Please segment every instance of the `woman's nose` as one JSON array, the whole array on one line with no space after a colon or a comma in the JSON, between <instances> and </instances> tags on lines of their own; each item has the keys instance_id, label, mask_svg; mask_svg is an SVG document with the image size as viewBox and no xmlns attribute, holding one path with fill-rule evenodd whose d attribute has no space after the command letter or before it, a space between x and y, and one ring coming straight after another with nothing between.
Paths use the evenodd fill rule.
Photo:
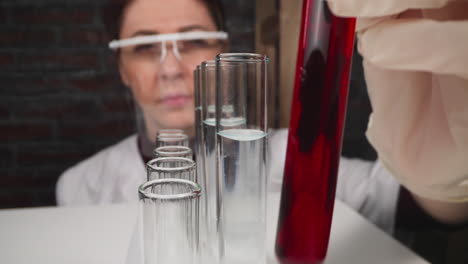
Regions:
<instances>
[{"instance_id":1,"label":"woman's nose","mask_svg":"<svg viewBox=\"0 0 468 264\"><path fill-rule=\"evenodd\" d=\"M178 78L182 77L182 63L178 56L174 53L172 49L168 49L167 52L160 62L159 72L160 78L165 79L171 79Z\"/></svg>"}]
</instances>

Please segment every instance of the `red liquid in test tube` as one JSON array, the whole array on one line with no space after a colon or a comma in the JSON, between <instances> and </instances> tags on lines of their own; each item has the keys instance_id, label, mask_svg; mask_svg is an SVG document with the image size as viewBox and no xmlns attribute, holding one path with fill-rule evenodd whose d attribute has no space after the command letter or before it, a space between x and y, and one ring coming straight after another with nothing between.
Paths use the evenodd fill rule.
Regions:
<instances>
[{"instance_id":1,"label":"red liquid in test tube","mask_svg":"<svg viewBox=\"0 0 468 264\"><path fill-rule=\"evenodd\" d=\"M354 42L355 19L335 17L329 9L325 0L304 0L292 107L279 216L275 250L280 263L285 264L320 263L325 259L329 238L335 195L338 167L340 158L350 72Z\"/></svg>"}]
</instances>

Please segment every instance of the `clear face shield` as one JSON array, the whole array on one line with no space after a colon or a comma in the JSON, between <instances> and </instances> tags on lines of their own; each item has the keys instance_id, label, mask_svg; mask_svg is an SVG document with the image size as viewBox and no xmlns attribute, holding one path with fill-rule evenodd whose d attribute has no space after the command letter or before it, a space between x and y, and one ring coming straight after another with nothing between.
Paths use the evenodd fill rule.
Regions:
<instances>
[{"instance_id":1,"label":"clear face shield","mask_svg":"<svg viewBox=\"0 0 468 264\"><path fill-rule=\"evenodd\" d=\"M196 32L186 32L165 34L138 36L130 38L118 40L114 40L109 43L109 48L114 50L118 49L135 60L157 60L162 64L167 56L168 50L172 50L175 57L179 60L192 56L197 56L201 52L213 49L218 48L224 44L228 37L228 33L220 31L214 32L194 31Z\"/></svg>"}]
</instances>

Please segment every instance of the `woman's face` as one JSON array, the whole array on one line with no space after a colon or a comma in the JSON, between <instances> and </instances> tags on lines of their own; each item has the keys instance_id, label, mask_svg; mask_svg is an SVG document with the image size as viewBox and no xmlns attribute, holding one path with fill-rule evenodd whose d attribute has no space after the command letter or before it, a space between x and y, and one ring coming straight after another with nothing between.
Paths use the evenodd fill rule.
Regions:
<instances>
[{"instance_id":1,"label":"woman's face","mask_svg":"<svg viewBox=\"0 0 468 264\"><path fill-rule=\"evenodd\" d=\"M179 60L174 53L172 47L172 41L167 41L167 54L162 62L159 56L154 56L143 47L126 47L120 51L119 66L122 80L131 90L136 101L142 109L146 125L146 132L149 139L154 140L156 133L159 129L174 128L192 130L194 122L194 102L193 71L202 61L211 60L222 50L219 44L210 48L194 50L181 55ZM148 35L195 31L218 31L203 1L195 0L134 0L125 8L120 35L120 40L141 35Z\"/></svg>"}]
</instances>

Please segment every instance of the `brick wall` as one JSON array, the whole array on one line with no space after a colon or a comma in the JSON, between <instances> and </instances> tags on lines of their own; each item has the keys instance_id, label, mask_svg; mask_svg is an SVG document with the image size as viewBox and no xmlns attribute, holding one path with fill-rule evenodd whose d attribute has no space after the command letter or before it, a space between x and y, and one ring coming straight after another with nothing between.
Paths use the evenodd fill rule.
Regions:
<instances>
[{"instance_id":1,"label":"brick wall","mask_svg":"<svg viewBox=\"0 0 468 264\"><path fill-rule=\"evenodd\" d=\"M116 70L111 52L107 50L103 32L104 28L99 13L103 0L2 0L0 4L0 208L55 205L54 192L55 182L63 170L101 149L116 142L135 131L132 101L126 88L121 85ZM233 1L225 0L229 27L234 41L232 45L234 51L253 51L254 1Z\"/></svg>"},{"instance_id":2,"label":"brick wall","mask_svg":"<svg viewBox=\"0 0 468 264\"><path fill-rule=\"evenodd\" d=\"M54 205L54 190L56 179L64 169L103 147L113 143L134 130L131 111L132 104L127 91L120 84L112 63L110 54L105 47L102 37L103 27L98 15L99 4L94 1L60 1L33 0L29 1L2 1L0 9L0 145L2 160L0 171L0 208L49 205Z\"/></svg>"}]
</instances>

